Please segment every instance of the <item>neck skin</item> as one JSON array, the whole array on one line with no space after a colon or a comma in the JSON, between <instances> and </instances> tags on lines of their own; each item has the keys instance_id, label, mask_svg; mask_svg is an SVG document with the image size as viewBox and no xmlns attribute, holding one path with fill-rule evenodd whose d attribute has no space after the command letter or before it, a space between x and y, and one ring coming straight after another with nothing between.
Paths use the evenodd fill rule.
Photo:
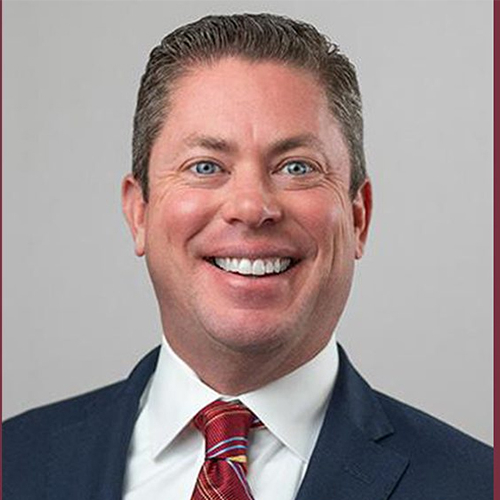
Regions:
<instances>
[{"instance_id":1,"label":"neck skin","mask_svg":"<svg viewBox=\"0 0 500 500\"><path fill-rule=\"evenodd\" d=\"M228 396L236 396L256 390L290 373L315 357L327 344L331 337L334 327L317 337L319 341L308 347L307 351L304 351L304 345L299 341L290 346L277 345L258 348L253 347L237 350L232 349L222 344L215 342L209 347L198 344L195 349L191 349L183 342L177 342L177 338L165 333L167 341L173 350L198 376L204 383L220 394Z\"/></svg>"}]
</instances>

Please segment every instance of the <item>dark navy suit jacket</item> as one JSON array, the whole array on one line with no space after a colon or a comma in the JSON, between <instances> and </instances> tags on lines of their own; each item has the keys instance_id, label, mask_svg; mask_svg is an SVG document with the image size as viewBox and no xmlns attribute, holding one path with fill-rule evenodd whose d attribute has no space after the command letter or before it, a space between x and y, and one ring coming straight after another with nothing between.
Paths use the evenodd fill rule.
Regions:
<instances>
[{"instance_id":1,"label":"dark navy suit jacket","mask_svg":"<svg viewBox=\"0 0 500 500\"><path fill-rule=\"evenodd\" d=\"M371 389L353 367L341 348L339 373L319 438L297 498L303 500L487 500L493 499L492 482L492 448L419 411ZM158 354L157 348L139 363L127 380L79 397L27 412L3 423L3 500L120 500L128 449L141 394L156 366Z\"/></svg>"}]
</instances>

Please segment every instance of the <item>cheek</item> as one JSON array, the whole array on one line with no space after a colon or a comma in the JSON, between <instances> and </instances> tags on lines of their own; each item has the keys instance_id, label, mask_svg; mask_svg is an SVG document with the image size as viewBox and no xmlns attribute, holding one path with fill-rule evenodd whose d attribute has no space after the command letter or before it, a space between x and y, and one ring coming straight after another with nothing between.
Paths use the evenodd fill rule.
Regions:
<instances>
[{"instance_id":1,"label":"cheek","mask_svg":"<svg viewBox=\"0 0 500 500\"><path fill-rule=\"evenodd\" d=\"M341 243L352 233L352 214L350 208L350 203L345 201L344 197L339 196L334 193L322 191L315 191L299 197L293 202L293 209L302 226L310 235L315 240L319 243L328 246Z\"/></svg>"},{"instance_id":2,"label":"cheek","mask_svg":"<svg viewBox=\"0 0 500 500\"><path fill-rule=\"evenodd\" d=\"M212 218L214 213L213 202L210 195L206 191L200 190L187 190L169 194L162 197L161 202L156 204L153 211L154 215L151 223L151 227L153 234L151 236L162 239L166 237L168 243L176 244L176 242L181 245L187 242L207 225Z\"/></svg>"},{"instance_id":3,"label":"cheek","mask_svg":"<svg viewBox=\"0 0 500 500\"><path fill-rule=\"evenodd\" d=\"M173 198L170 210L180 222L185 224L194 223L207 217L210 213L210 198L205 192L201 191L188 191L179 194Z\"/></svg>"}]
</instances>

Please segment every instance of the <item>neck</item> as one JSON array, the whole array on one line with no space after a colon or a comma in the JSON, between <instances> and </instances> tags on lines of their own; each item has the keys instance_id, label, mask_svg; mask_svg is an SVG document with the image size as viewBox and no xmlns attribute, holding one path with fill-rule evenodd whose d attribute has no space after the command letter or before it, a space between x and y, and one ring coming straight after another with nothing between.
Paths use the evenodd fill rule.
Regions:
<instances>
[{"instance_id":1,"label":"neck","mask_svg":"<svg viewBox=\"0 0 500 500\"><path fill-rule=\"evenodd\" d=\"M175 340L167 337L168 342L173 351L193 370L204 383L220 394L230 396L236 396L256 390L290 373L309 361L319 353L327 344L329 337L324 338L324 341L306 351L303 345L299 345L286 349L281 346L268 346L264 349L249 348L236 351L222 345L218 346L216 350L212 349L204 351L198 346L197 350L187 349L183 344L179 345Z\"/></svg>"}]
</instances>

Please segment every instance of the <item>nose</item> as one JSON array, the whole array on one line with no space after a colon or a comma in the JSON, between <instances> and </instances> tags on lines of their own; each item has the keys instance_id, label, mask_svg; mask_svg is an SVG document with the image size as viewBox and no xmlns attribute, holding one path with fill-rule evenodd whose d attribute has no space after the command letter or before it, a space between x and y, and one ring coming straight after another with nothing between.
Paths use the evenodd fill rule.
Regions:
<instances>
[{"instance_id":1,"label":"nose","mask_svg":"<svg viewBox=\"0 0 500 500\"><path fill-rule=\"evenodd\" d=\"M236 174L229 184L227 196L222 209L222 215L225 221L230 224L236 224L240 223L253 228L258 228L265 225L274 224L281 220L283 216L283 209L277 195L270 182L259 175L254 173L250 175L240 176Z\"/></svg>"}]
</instances>

